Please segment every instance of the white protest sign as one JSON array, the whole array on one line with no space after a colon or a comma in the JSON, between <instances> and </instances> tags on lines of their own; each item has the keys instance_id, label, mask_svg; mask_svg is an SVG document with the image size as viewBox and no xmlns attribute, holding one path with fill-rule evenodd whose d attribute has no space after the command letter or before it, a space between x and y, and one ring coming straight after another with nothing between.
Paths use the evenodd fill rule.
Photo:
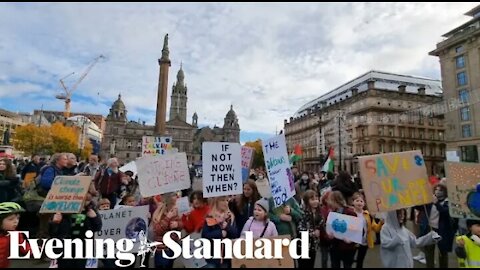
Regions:
<instances>
[{"instance_id":1,"label":"white protest sign","mask_svg":"<svg viewBox=\"0 0 480 270\"><path fill-rule=\"evenodd\" d=\"M190 206L189 199L186 195L185 197L182 197L176 200L176 205L178 210L178 214L181 215L185 213L186 213L190 212L191 208Z\"/></svg>"},{"instance_id":2,"label":"white protest sign","mask_svg":"<svg viewBox=\"0 0 480 270\"><path fill-rule=\"evenodd\" d=\"M135 161L132 161L119 168L120 171L124 172L124 173L128 171L132 171L134 174L134 178L137 173L137 167Z\"/></svg>"},{"instance_id":3,"label":"white protest sign","mask_svg":"<svg viewBox=\"0 0 480 270\"><path fill-rule=\"evenodd\" d=\"M102 219L102 229L95 233L95 239L112 239L116 242L124 238L131 239L135 239L135 244L134 248L136 251L139 247L141 235L140 232L143 231L146 235L148 231L148 221L149 205L133 207L128 207L112 210L101 210L99 213Z\"/></svg>"},{"instance_id":4,"label":"white protest sign","mask_svg":"<svg viewBox=\"0 0 480 270\"><path fill-rule=\"evenodd\" d=\"M255 150L252 148L244 146L241 147L242 171L242 178L243 182L246 182L248 180L250 168L253 158L253 154Z\"/></svg>"},{"instance_id":5,"label":"white protest sign","mask_svg":"<svg viewBox=\"0 0 480 270\"><path fill-rule=\"evenodd\" d=\"M236 143L210 142L204 142L202 146L203 174L203 197L206 198L224 196L241 194L243 192L241 166L241 149L240 144Z\"/></svg>"},{"instance_id":6,"label":"white protest sign","mask_svg":"<svg viewBox=\"0 0 480 270\"><path fill-rule=\"evenodd\" d=\"M85 268L98 268L98 259L87 259Z\"/></svg>"},{"instance_id":7,"label":"white protest sign","mask_svg":"<svg viewBox=\"0 0 480 270\"><path fill-rule=\"evenodd\" d=\"M172 137L165 137L147 136L143 136L142 139L142 156L149 156L164 155L168 153L168 151L172 149Z\"/></svg>"},{"instance_id":8,"label":"white protest sign","mask_svg":"<svg viewBox=\"0 0 480 270\"><path fill-rule=\"evenodd\" d=\"M171 154L165 155L144 157L137 160L136 163L138 171L138 179L141 195L144 197L148 197L171 192L177 192L177 191L190 188L191 184L187 162L186 153L182 152L182 153Z\"/></svg>"},{"instance_id":9,"label":"white protest sign","mask_svg":"<svg viewBox=\"0 0 480 270\"><path fill-rule=\"evenodd\" d=\"M333 234L335 238L343 240L347 239L355 243L362 244L363 223L361 219L357 217L341 214L334 212L330 212L327 219L326 230L327 234Z\"/></svg>"},{"instance_id":10,"label":"white protest sign","mask_svg":"<svg viewBox=\"0 0 480 270\"><path fill-rule=\"evenodd\" d=\"M267 140L262 140L262 147L264 155L265 163L267 170L271 188L272 197L274 201L275 207L278 207L285 203L288 199L292 198L295 194L294 176L291 170L286 147L285 136L286 135L282 134Z\"/></svg>"},{"instance_id":11,"label":"white protest sign","mask_svg":"<svg viewBox=\"0 0 480 270\"><path fill-rule=\"evenodd\" d=\"M446 159L447 161L456 162L460 162L460 159L458 155L457 156L457 151L453 150L455 151L446 151Z\"/></svg>"},{"instance_id":12,"label":"white protest sign","mask_svg":"<svg viewBox=\"0 0 480 270\"><path fill-rule=\"evenodd\" d=\"M195 259L197 258L193 257L190 259L185 259L184 256L181 256L181 260L183 263L185 268L202 268L207 265L205 259ZM193 233L189 235L191 240L189 243L189 247L190 249L189 254L193 254L196 249L193 244L195 240L200 239L202 238L200 233Z\"/></svg>"}]
</instances>

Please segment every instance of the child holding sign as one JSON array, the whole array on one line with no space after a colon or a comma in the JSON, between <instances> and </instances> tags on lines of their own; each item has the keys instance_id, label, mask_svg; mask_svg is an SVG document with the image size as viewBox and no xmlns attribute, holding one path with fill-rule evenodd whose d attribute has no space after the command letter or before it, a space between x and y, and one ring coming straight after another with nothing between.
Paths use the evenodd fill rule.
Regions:
<instances>
[{"instance_id":1,"label":"child holding sign","mask_svg":"<svg viewBox=\"0 0 480 270\"><path fill-rule=\"evenodd\" d=\"M189 234L193 233L197 233L201 231L204 225L206 216L210 210L207 204L207 200L203 198L203 191L193 191L189 198L189 202L193 208L193 210L186 214L182 216L182 221L185 231Z\"/></svg>"},{"instance_id":2,"label":"child holding sign","mask_svg":"<svg viewBox=\"0 0 480 270\"><path fill-rule=\"evenodd\" d=\"M303 199L304 211L305 213L300 221L298 228L299 232L304 231L309 231L309 253L310 259L299 259L299 268L313 268L314 266L318 246L320 242L320 238L322 235L325 236L324 223L320 207L320 202L316 191L311 190L307 190L304 194Z\"/></svg>"},{"instance_id":3,"label":"child holding sign","mask_svg":"<svg viewBox=\"0 0 480 270\"><path fill-rule=\"evenodd\" d=\"M9 231L15 231L18 225L20 217L20 213L25 211L21 206L16 203L12 202L4 202L0 204L0 268L10 268L10 263L8 259L10 255L10 238ZM21 254L26 254L30 249L28 242L24 241L24 237L22 233L19 236L19 243L26 242L26 248L19 246Z\"/></svg>"}]
</instances>

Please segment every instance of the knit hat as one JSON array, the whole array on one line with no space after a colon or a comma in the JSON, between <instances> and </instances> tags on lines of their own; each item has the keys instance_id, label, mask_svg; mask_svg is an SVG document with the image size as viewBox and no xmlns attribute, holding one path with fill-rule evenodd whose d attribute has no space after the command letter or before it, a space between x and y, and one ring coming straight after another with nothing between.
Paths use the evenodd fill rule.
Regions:
<instances>
[{"instance_id":1,"label":"knit hat","mask_svg":"<svg viewBox=\"0 0 480 270\"><path fill-rule=\"evenodd\" d=\"M268 213L269 211L269 201L267 199L263 198L262 198L256 202L256 205L258 205L262 208Z\"/></svg>"},{"instance_id":2,"label":"knit hat","mask_svg":"<svg viewBox=\"0 0 480 270\"><path fill-rule=\"evenodd\" d=\"M468 228L469 228L474 225L477 224L479 224L480 226L480 220L475 220L469 219L466 221L467 227Z\"/></svg>"}]
</instances>

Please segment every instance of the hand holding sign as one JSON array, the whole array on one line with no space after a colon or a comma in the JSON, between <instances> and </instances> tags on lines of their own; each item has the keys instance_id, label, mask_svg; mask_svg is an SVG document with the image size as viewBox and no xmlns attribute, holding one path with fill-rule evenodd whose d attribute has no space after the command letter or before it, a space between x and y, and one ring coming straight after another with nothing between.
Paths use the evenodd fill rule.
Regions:
<instances>
[{"instance_id":1,"label":"hand holding sign","mask_svg":"<svg viewBox=\"0 0 480 270\"><path fill-rule=\"evenodd\" d=\"M62 215L61 213L58 213L54 214L52 221L53 223L57 223L57 224L61 222L62 220Z\"/></svg>"},{"instance_id":2,"label":"hand holding sign","mask_svg":"<svg viewBox=\"0 0 480 270\"><path fill-rule=\"evenodd\" d=\"M96 212L92 209L89 209L87 213L87 217L91 218L95 218L97 216Z\"/></svg>"}]
</instances>

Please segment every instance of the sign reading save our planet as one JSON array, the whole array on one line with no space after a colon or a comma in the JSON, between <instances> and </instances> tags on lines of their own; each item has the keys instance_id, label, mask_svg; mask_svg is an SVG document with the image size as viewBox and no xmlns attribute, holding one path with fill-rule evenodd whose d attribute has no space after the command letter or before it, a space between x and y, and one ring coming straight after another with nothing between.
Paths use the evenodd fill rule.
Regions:
<instances>
[{"instance_id":1,"label":"sign reading save our planet","mask_svg":"<svg viewBox=\"0 0 480 270\"><path fill-rule=\"evenodd\" d=\"M433 190L428 178L424 159L420 151L409 151L407 152L392 153L358 157L359 163L360 174L368 208L371 213L384 212L419 205L427 204L433 202Z\"/></svg>"},{"instance_id":2,"label":"sign reading save our planet","mask_svg":"<svg viewBox=\"0 0 480 270\"><path fill-rule=\"evenodd\" d=\"M82 212L86 195L90 186L91 178L90 176L57 176L53 182L51 187L43 203L39 212L42 213L78 213Z\"/></svg>"}]
</instances>

